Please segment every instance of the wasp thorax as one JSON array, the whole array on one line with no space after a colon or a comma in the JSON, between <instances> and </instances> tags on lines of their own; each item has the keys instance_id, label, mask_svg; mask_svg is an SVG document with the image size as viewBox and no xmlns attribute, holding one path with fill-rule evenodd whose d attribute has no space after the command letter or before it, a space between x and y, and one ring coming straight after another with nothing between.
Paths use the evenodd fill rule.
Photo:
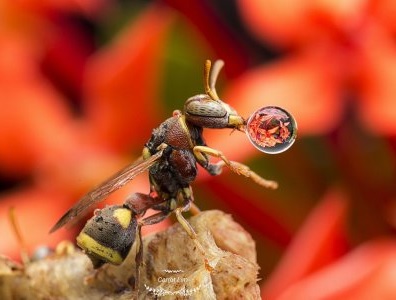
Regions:
<instances>
[{"instance_id":1,"label":"wasp thorax","mask_svg":"<svg viewBox=\"0 0 396 300\"><path fill-rule=\"evenodd\" d=\"M110 206L103 209L96 211L95 215L89 220L77 238L77 245L83 249L93 262L94 268L97 268L107 262L114 264L121 264L128 254L135 239L137 224L136 218L133 217L131 210L122 206Z\"/></svg>"}]
</instances>

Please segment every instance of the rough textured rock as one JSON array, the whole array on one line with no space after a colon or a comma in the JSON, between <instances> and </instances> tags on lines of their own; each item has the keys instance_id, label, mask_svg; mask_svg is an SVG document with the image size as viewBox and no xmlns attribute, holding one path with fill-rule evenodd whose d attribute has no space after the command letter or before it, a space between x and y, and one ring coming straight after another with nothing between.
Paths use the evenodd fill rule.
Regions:
<instances>
[{"instance_id":1,"label":"rough textured rock","mask_svg":"<svg viewBox=\"0 0 396 300\"><path fill-rule=\"evenodd\" d=\"M247 232L229 216L220 211L207 211L189 219L190 223L198 234L198 240L205 250L205 258L180 224L176 224L164 231L144 238L143 265L141 269L139 293L130 288L135 281L135 264L134 260L136 249L132 248L130 254L121 266L106 265L94 272L90 259L80 251L69 247L59 246L55 253L45 258L22 266L16 264L0 256L0 299L146 299L161 296L165 299L261 299L257 281L258 267L256 263L255 243Z\"/></svg>"}]
</instances>

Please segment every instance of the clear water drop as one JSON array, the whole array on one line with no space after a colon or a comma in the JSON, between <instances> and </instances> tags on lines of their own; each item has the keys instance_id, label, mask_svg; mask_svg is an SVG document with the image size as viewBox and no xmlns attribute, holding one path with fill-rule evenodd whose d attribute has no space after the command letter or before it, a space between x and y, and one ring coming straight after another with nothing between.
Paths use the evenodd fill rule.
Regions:
<instances>
[{"instance_id":1,"label":"clear water drop","mask_svg":"<svg viewBox=\"0 0 396 300\"><path fill-rule=\"evenodd\" d=\"M297 136L297 123L292 115L282 108L274 106L266 106L268 107L263 107L254 112L248 119L246 129L246 133L251 143L259 150L268 154L275 154L283 152L290 148L294 142Z\"/></svg>"}]
</instances>

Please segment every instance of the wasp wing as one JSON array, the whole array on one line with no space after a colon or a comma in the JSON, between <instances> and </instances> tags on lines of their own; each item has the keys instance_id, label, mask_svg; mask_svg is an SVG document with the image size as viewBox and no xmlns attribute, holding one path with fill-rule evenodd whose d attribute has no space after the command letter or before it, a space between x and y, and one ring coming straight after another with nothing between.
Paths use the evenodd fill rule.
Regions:
<instances>
[{"instance_id":1,"label":"wasp wing","mask_svg":"<svg viewBox=\"0 0 396 300\"><path fill-rule=\"evenodd\" d=\"M88 193L84 196L71 208L67 211L51 229L50 233L54 232L78 216L84 211L94 204L104 200L109 195L122 187L141 173L148 169L157 161L161 158L163 152L163 148L156 153L144 160L141 158L118 172Z\"/></svg>"}]
</instances>

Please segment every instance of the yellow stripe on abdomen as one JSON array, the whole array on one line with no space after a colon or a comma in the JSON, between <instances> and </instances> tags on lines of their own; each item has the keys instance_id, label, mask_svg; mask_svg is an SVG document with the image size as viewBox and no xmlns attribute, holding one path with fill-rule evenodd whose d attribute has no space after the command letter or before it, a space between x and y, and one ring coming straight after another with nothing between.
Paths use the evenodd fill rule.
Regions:
<instances>
[{"instance_id":1,"label":"yellow stripe on abdomen","mask_svg":"<svg viewBox=\"0 0 396 300\"><path fill-rule=\"evenodd\" d=\"M117 264L117 265L122 263L123 259L119 253L115 250L100 244L94 239L88 235L82 232L81 232L76 239L77 241L78 246L85 250L85 251L93 254L96 256L113 264Z\"/></svg>"}]
</instances>

